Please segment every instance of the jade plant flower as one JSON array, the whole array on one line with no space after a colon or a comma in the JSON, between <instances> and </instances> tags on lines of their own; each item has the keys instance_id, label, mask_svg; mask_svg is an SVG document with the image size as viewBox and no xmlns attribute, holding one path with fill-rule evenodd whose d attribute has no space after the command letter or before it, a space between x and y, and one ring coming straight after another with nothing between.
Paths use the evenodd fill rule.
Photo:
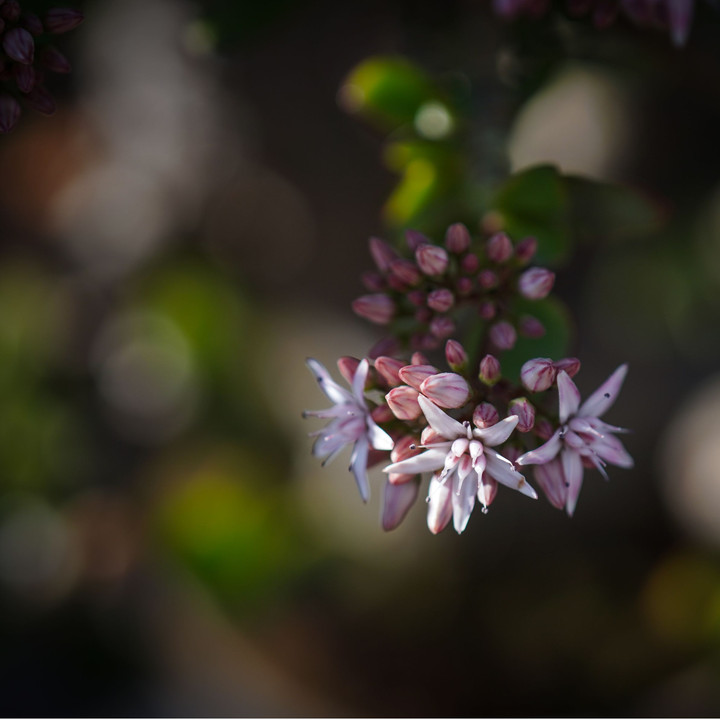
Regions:
<instances>
[{"instance_id":1,"label":"jade plant flower","mask_svg":"<svg viewBox=\"0 0 720 720\"><path fill-rule=\"evenodd\" d=\"M372 418L364 397L364 390L369 368L368 360L364 359L359 364L352 380L352 391L347 390L334 381L325 367L316 360L310 358L306 361L308 367L314 375L320 388L333 403L332 407L325 410L313 411L305 411L304 416L310 417L328 418L332 420L325 428L310 434L317 437L313 447L313 454L317 457L325 457L323 464L328 464L346 445L353 444L350 465L350 469L354 475L363 501L367 502L370 494L369 484L367 476L368 454L371 448L388 451L393 448L393 439L378 426Z\"/></svg>"},{"instance_id":2,"label":"jade plant flower","mask_svg":"<svg viewBox=\"0 0 720 720\"><path fill-rule=\"evenodd\" d=\"M518 422L517 416L510 416L490 427L482 429L472 426L470 422L461 423L448 415L429 399L420 394L418 401L425 417L437 438L424 446L425 452L389 465L383 469L385 473L413 474L434 471L429 488L428 528L434 533L441 532L452 516L455 529L460 534L465 529L477 497L485 509L493 500L499 483L517 490L533 498L538 497L521 474L515 470L511 462L491 448L504 442L510 437Z\"/></svg>"},{"instance_id":3,"label":"jade plant flower","mask_svg":"<svg viewBox=\"0 0 720 720\"><path fill-rule=\"evenodd\" d=\"M559 372L557 378L560 426L546 443L518 458L517 465L534 465L546 466L535 476L553 505L560 508L564 505L569 516L573 515L582 485L585 464L597 468L606 479L605 464L609 463L620 467L629 468L633 466L633 459L613 433L627 432L623 428L615 427L599 419L613 404L621 388L627 372L627 365L622 365L581 405L580 394L575 384L564 370Z\"/></svg>"}]
</instances>

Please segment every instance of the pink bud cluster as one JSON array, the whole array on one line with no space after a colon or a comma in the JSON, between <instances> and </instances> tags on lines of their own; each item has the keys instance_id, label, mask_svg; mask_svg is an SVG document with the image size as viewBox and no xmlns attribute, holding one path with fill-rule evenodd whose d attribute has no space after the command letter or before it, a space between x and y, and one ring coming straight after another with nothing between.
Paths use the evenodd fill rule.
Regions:
<instances>
[{"instance_id":1,"label":"pink bud cluster","mask_svg":"<svg viewBox=\"0 0 720 720\"><path fill-rule=\"evenodd\" d=\"M495 352L511 350L519 337L540 338L546 331L538 318L514 310L515 299L541 300L551 292L555 278L554 272L541 267L526 267L536 253L537 241L529 236L516 244L504 233L497 233L483 242L474 240L463 224L457 223L448 227L442 247L417 231L409 230L406 234L407 257L379 238L370 238L370 252L377 270L365 274L362 281L370 292L353 301L354 313L378 325L404 327L402 333L396 330L396 339L413 350L432 351L457 332L459 314L470 305L486 324L488 342ZM375 355L387 350L384 345Z\"/></svg>"},{"instance_id":2,"label":"pink bud cluster","mask_svg":"<svg viewBox=\"0 0 720 720\"><path fill-rule=\"evenodd\" d=\"M627 369L623 366L583 404L572 379L581 368L578 358L530 358L516 378L503 372L503 353L513 348L519 333L531 338L543 334L538 319L514 311L515 301L542 300L552 289L555 274L541 267L528 267L538 247L533 237L514 244L505 233L497 233L482 243L474 242L464 224L449 227L442 247L416 231L407 231L405 257L383 240L372 238L369 248L377 269L363 278L370 293L353 301L354 312L393 331L369 351L366 359L342 357L337 364L352 393L338 386L315 360L308 363L334 407L306 415L331 419L326 430L320 430L314 448L315 455L333 455L343 443L354 445L350 464L364 500L369 486L364 473L368 465L385 462L382 525L387 531L398 526L417 499L423 473L432 472L428 494L428 527L437 533L452 520L457 532L463 532L476 499L486 512L502 484L534 499L537 495L520 471L533 464L535 481L552 505L574 512L584 468L594 467L604 474L606 462L628 468L632 460L614 435L622 430L598 419L616 397ZM456 333L474 307L474 321L481 331L471 333L472 348L458 340Z\"/></svg>"},{"instance_id":3,"label":"pink bud cluster","mask_svg":"<svg viewBox=\"0 0 720 720\"><path fill-rule=\"evenodd\" d=\"M46 72L66 74L71 71L70 63L64 55L47 41L47 36L64 33L76 27L83 19L83 14L77 10L66 8L55 8L48 10L42 18L31 12L23 12L18 0L4 0L0 5L0 81L4 89L0 92L0 133L7 133L13 129L22 114L20 99L43 114L52 115L56 108L55 100L44 84Z\"/></svg>"}]
</instances>

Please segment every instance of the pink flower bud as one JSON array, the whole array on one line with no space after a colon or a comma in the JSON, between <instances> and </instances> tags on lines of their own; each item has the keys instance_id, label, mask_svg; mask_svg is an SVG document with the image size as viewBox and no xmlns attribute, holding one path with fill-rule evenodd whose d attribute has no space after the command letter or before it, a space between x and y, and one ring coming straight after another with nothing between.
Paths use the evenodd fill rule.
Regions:
<instances>
[{"instance_id":1,"label":"pink flower bud","mask_svg":"<svg viewBox=\"0 0 720 720\"><path fill-rule=\"evenodd\" d=\"M55 73L66 74L71 72L71 67L70 63L65 56L53 47L48 47L43 52L40 61L43 67Z\"/></svg>"},{"instance_id":2,"label":"pink flower bud","mask_svg":"<svg viewBox=\"0 0 720 720\"><path fill-rule=\"evenodd\" d=\"M0 15L5 21L14 22L20 17L21 11L20 4L15 0L6 0L0 8Z\"/></svg>"},{"instance_id":3,"label":"pink flower bud","mask_svg":"<svg viewBox=\"0 0 720 720\"><path fill-rule=\"evenodd\" d=\"M401 420L415 420L421 413L421 409L417 399L419 394L418 391L413 388L403 385L392 389L385 397L387 403L395 417Z\"/></svg>"},{"instance_id":4,"label":"pink flower bud","mask_svg":"<svg viewBox=\"0 0 720 720\"><path fill-rule=\"evenodd\" d=\"M36 77L35 71L32 65L25 65L17 63L13 67L13 73L19 90L24 93L29 93L32 89L35 83Z\"/></svg>"},{"instance_id":5,"label":"pink flower bud","mask_svg":"<svg viewBox=\"0 0 720 720\"><path fill-rule=\"evenodd\" d=\"M399 352L400 348L399 341L393 337L387 337L379 339L368 351L368 358L374 359L382 355L387 355L391 356Z\"/></svg>"},{"instance_id":6,"label":"pink flower bud","mask_svg":"<svg viewBox=\"0 0 720 720\"><path fill-rule=\"evenodd\" d=\"M398 292L403 293L407 292L407 285L395 275L389 274L386 279L389 288Z\"/></svg>"},{"instance_id":7,"label":"pink flower bud","mask_svg":"<svg viewBox=\"0 0 720 720\"><path fill-rule=\"evenodd\" d=\"M461 296L467 296L472 292L473 288L473 281L469 278L465 277L461 277L457 279L456 285L457 293Z\"/></svg>"},{"instance_id":8,"label":"pink flower bud","mask_svg":"<svg viewBox=\"0 0 720 720\"><path fill-rule=\"evenodd\" d=\"M440 442L445 439L436 432L429 424L423 430L421 434L421 445L428 445L436 442Z\"/></svg>"},{"instance_id":9,"label":"pink flower bud","mask_svg":"<svg viewBox=\"0 0 720 720\"><path fill-rule=\"evenodd\" d=\"M404 436L396 440L390 455L391 461L394 463L410 458L423 451L416 446L420 443L415 437L409 436ZM390 473L388 476L389 482L393 484L402 484L414 479L417 474L412 474Z\"/></svg>"},{"instance_id":10,"label":"pink flower bud","mask_svg":"<svg viewBox=\"0 0 720 720\"><path fill-rule=\"evenodd\" d=\"M419 478L413 475L409 476L410 480L399 484L393 484L392 479L394 474L389 474L389 481L384 484L381 520L381 524L384 531L391 531L400 525L417 499L419 492Z\"/></svg>"},{"instance_id":11,"label":"pink flower bud","mask_svg":"<svg viewBox=\"0 0 720 720\"><path fill-rule=\"evenodd\" d=\"M411 251L414 252L422 245L428 244L432 246L432 241L423 234L416 230L408 229L405 234L406 243Z\"/></svg>"},{"instance_id":12,"label":"pink flower bud","mask_svg":"<svg viewBox=\"0 0 720 720\"><path fill-rule=\"evenodd\" d=\"M494 271L487 269L483 269L478 275L478 281L480 285L483 289L491 289L497 287L499 281L497 275Z\"/></svg>"},{"instance_id":13,"label":"pink flower bud","mask_svg":"<svg viewBox=\"0 0 720 720\"><path fill-rule=\"evenodd\" d=\"M481 361L479 371L479 378L485 385L492 386L501 378L501 366L498 360L493 355L487 354Z\"/></svg>"},{"instance_id":14,"label":"pink flower bud","mask_svg":"<svg viewBox=\"0 0 720 720\"><path fill-rule=\"evenodd\" d=\"M513 348L517 339L517 334L514 327L506 321L502 321L495 324L490 328L489 335L491 342L500 350L509 350Z\"/></svg>"},{"instance_id":15,"label":"pink flower bud","mask_svg":"<svg viewBox=\"0 0 720 720\"><path fill-rule=\"evenodd\" d=\"M23 25L32 35L37 36L42 35L44 31L43 25L38 16L34 13L23 13L21 20Z\"/></svg>"},{"instance_id":16,"label":"pink flower bud","mask_svg":"<svg viewBox=\"0 0 720 720\"><path fill-rule=\"evenodd\" d=\"M461 271L467 274L471 274L475 273L478 269L480 264L479 258L475 254L469 253L462 257L460 264Z\"/></svg>"},{"instance_id":17,"label":"pink flower bud","mask_svg":"<svg viewBox=\"0 0 720 720\"><path fill-rule=\"evenodd\" d=\"M579 359L570 357L572 358L564 358L553 363L555 369L559 372L564 370L570 377L574 377L580 369L581 363Z\"/></svg>"},{"instance_id":18,"label":"pink flower bud","mask_svg":"<svg viewBox=\"0 0 720 720\"><path fill-rule=\"evenodd\" d=\"M44 26L48 32L55 34L60 34L73 29L83 21L84 17L82 13L74 9L60 8L52 8L46 14L44 20Z\"/></svg>"},{"instance_id":19,"label":"pink flower bud","mask_svg":"<svg viewBox=\"0 0 720 720\"><path fill-rule=\"evenodd\" d=\"M508 445L503 448L502 455L512 463L515 464L517 460L523 453L521 449L513 445Z\"/></svg>"},{"instance_id":20,"label":"pink flower bud","mask_svg":"<svg viewBox=\"0 0 720 720\"><path fill-rule=\"evenodd\" d=\"M426 356L419 352L414 352L411 357L411 365L429 365L430 363Z\"/></svg>"},{"instance_id":21,"label":"pink flower bud","mask_svg":"<svg viewBox=\"0 0 720 720\"><path fill-rule=\"evenodd\" d=\"M419 390L423 382L429 377L438 374L438 370L433 366L428 364L426 365L406 365L399 370L399 376L402 381L414 389Z\"/></svg>"},{"instance_id":22,"label":"pink flower bud","mask_svg":"<svg viewBox=\"0 0 720 720\"><path fill-rule=\"evenodd\" d=\"M426 303L426 294L419 290L414 290L407 293L407 297L410 302L414 305L418 307L424 307Z\"/></svg>"},{"instance_id":23,"label":"pink flower bud","mask_svg":"<svg viewBox=\"0 0 720 720\"><path fill-rule=\"evenodd\" d=\"M485 402L478 404L473 413L473 422L478 428L483 429L495 425L499 420L499 414L496 408L492 404Z\"/></svg>"},{"instance_id":24,"label":"pink flower bud","mask_svg":"<svg viewBox=\"0 0 720 720\"><path fill-rule=\"evenodd\" d=\"M10 132L17 123L21 113L21 107L16 99L9 95L4 94L0 96L0 133L5 133Z\"/></svg>"},{"instance_id":25,"label":"pink flower bud","mask_svg":"<svg viewBox=\"0 0 720 720\"><path fill-rule=\"evenodd\" d=\"M28 65L32 64L34 55L34 41L32 35L25 29L16 27L6 32L2 40L3 49L8 56L17 62Z\"/></svg>"},{"instance_id":26,"label":"pink flower bud","mask_svg":"<svg viewBox=\"0 0 720 720\"><path fill-rule=\"evenodd\" d=\"M518 325L518 329L521 335L527 337L536 339L544 336L546 331L542 323L536 318L532 316L526 315L520 318Z\"/></svg>"},{"instance_id":27,"label":"pink flower bud","mask_svg":"<svg viewBox=\"0 0 720 720\"><path fill-rule=\"evenodd\" d=\"M463 406L467 401L470 395L470 389L467 383L463 377L455 373L440 373L429 377L423 382L420 389L423 394L439 406L445 408L458 408Z\"/></svg>"},{"instance_id":28,"label":"pink flower bud","mask_svg":"<svg viewBox=\"0 0 720 720\"><path fill-rule=\"evenodd\" d=\"M388 356L381 356L375 359L374 365L377 372L390 387L394 387L401 384L401 380L399 374L400 369L405 365L405 362Z\"/></svg>"},{"instance_id":29,"label":"pink flower bud","mask_svg":"<svg viewBox=\"0 0 720 720\"><path fill-rule=\"evenodd\" d=\"M557 371L553 365L552 359L544 358L536 358L528 361L522 366L520 375L522 385L531 392L540 392L546 390L551 387L556 377Z\"/></svg>"},{"instance_id":30,"label":"pink flower bud","mask_svg":"<svg viewBox=\"0 0 720 720\"><path fill-rule=\"evenodd\" d=\"M468 361L468 356L462 345L457 341L451 339L447 341L445 348L446 361L453 371L459 372L466 368Z\"/></svg>"},{"instance_id":31,"label":"pink flower bud","mask_svg":"<svg viewBox=\"0 0 720 720\"><path fill-rule=\"evenodd\" d=\"M379 424L383 424L391 421L395 419L395 417L387 405L383 404L376 407L370 413L372 418L375 422Z\"/></svg>"},{"instance_id":32,"label":"pink flower bud","mask_svg":"<svg viewBox=\"0 0 720 720\"><path fill-rule=\"evenodd\" d=\"M384 290L386 286L385 280L379 273L370 271L363 273L361 279L366 289L372 292L378 292Z\"/></svg>"},{"instance_id":33,"label":"pink flower bud","mask_svg":"<svg viewBox=\"0 0 720 720\"><path fill-rule=\"evenodd\" d=\"M46 115L52 115L56 110L56 103L54 98L43 86L35 85L31 91L26 96L26 101L38 111Z\"/></svg>"},{"instance_id":34,"label":"pink flower bud","mask_svg":"<svg viewBox=\"0 0 720 720\"><path fill-rule=\"evenodd\" d=\"M441 345L441 340L437 337L431 333L426 333L424 334L420 334L417 345L419 349L431 351L436 349Z\"/></svg>"},{"instance_id":35,"label":"pink flower bud","mask_svg":"<svg viewBox=\"0 0 720 720\"><path fill-rule=\"evenodd\" d=\"M353 311L358 315L374 323L383 325L389 323L393 318L395 311L395 304L391 298L384 294L372 294L362 296L353 301L352 306Z\"/></svg>"},{"instance_id":36,"label":"pink flower bud","mask_svg":"<svg viewBox=\"0 0 720 720\"><path fill-rule=\"evenodd\" d=\"M427 298L427 306L438 312L447 312L454 304L454 296L450 290L443 288L431 292Z\"/></svg>"},{"instance_id":37,"label":"pink flower bud","mask_svg":"<svg viewBox=\"0 0 720 720\"><path fill-rule=\"evenodd\" d=\"M517 430L524 433L529 431L533 428L535 420L535 408L525 397L512 400L509 404L508 409L509 414L518 416Z\"/></svg>"},{"instance_id":38,"label":"pink flower bud","mask_svg":"<svg viewBox=\"0 0 720 720\"><path fill-rule=\"evenodd\" d=\"M398 257L397 253L388 243L381 239L376 237L369 238L369 247L370 253L378 269L382 273L386 273L389 269L391 262Z\"/></svg>"},{"instance_id":39,"label":"pink flower bud","mask_svg":"<svg viewBox=\"0 0 720 720\"><path fill-rule=\"evenodd\" d=\"M430 323L430 330L433 336L439 339L445 339L454 333L456 328L454 322L446 316L436 316Z\"/></svg>"},{"instance_id":40,"label":"pink flower bud","mask_svg":"<svg viewBox=\"0 0 720 720\"><path fill-rule=\"evenodd\" d=\"M417 284L421 278L421 274L419 269L416 264L409 260L399 258L390 262L390 271L392 275L404 283L411 286Z\"/></svg>"},{"instance_id":41,"label":"pink flower bud","mask_svg":"<svg viewBox=\"0 0 720 720\"><path fill-rule=\"evenodd\" d=\"M449 261L447 253L443 248L429 244L423 244L418 247L415 252L416 261L424 274L431 276L441 275L446 271Z\"/></svg>"},{"instance_id":42,"label":"pink flower bud","mask_svg":"<svg viewBox=\"0 0 720 720\"><path fill-rule=\"evenodd\" d=\"M471 241L470 233L464 224L460 223L456 223L448 227L445 238L445 246L450 252L457 253L465 252L469 248Z\"/></svg>"},{"instance_id":43,"label":"pink flower bud","mask_svg":"<svg viewBox=\"0 0 720 720\"><path fill-rule=\"evenodd\" d=\"M353 380L359 364L360 363L359 359L349 356L342 356L337 361L337 365L340 372L349 385L352 385Z\"/></svg>"},{"instance_id":44,"label":"pink flower bud","mask_svg":"<svg viewBox=\"0 0 720 720\"><path fill-rule=\"evenodd\" d=\"M418 323L425 324L429 323L433 316L433 314L429 308L423 307L425 308L418 308L414 314L414 318Z\"/></svg>"},{"instance_id":45,"label":"pink flower bud","mask_svg":"<svg viewBox=\"0 0 720 720\"><path fill-rule=\"evenodd\" d=\"M536 238L529 236L520 241L515 248L515 257L523 264L527 264L535 255L537 251L537 246L538 244Z\"/></svg>"},{"instance_id":46,"label":"pink flower bud","mask_svg":"<svg viewBox=\"0 0 720 720\"><path fill-rule=\"evenodd\" d=\"M488 241L486 245L486 250L488 258L493 262L500 264L507 262L513 256L513 248L512 243L509 238L505 233L501 232L492 236Z\"/></svg>"},{"instance_id":47,"label":"pink flower bud","mask_svg":"<svg viewBox=\"0 0 720 720\"><path fill-rule=\"evenodd\" d=\"M534 300L538 300L546 297L552 289L555 279L555 274L544 268L532 268L525 271L520 277L518 281L518 288L521 295L528 299Z\"/></svg>"},{"instance_id":48,"label":"pink flower bud","mask_svg":"<svg viewBox=\"0 0 720 720\"><path fill-rule=\"evenodd\" d=\"M479 304L478 308L478 312L481 318L486 320L490 320L494 318L496 314L497 309L495 303L491 301L484 301Z\"/></svg>"},{"instance_id":49,"label":"pink flower bud","mask_svg":"<svg viewBox=\"0 0 720 720\"><path fill-rule=\"evenodd\" d=\"M542 419L537 421L534 427L534 434L538 436L541 440L549 440L554 433L555 429L551 423L546 419Z\"/></svg>"}]
</instances>

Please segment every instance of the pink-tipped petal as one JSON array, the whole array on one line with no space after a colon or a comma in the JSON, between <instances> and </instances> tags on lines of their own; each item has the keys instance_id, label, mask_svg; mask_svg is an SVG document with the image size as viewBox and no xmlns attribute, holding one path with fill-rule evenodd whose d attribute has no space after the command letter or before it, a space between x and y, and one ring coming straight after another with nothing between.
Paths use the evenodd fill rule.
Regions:
<instances>
[{"instance_id":1,"label":"pink-tipped petal","mask_svg":"<svg viewBox=\"0 0 720 720\"><path fill-rule=\"evenodd\" d=\"M504 419L492 426L483 429L477 428L473 429L473 435L481 440L486 447L493 447L503 443L509 438L518 423L518 416L512 415Z\"/></svg>"},{"instance_id":2,"label":"pink-tipped petal","mask_svg":"<svg viewBox=\"0 0 720 720\"><path fill-rule=\"evenodd\" d=\"M630 468L634 467L634 461L623 445L621 441L612 435L608 435L591 443L590 448L603 460L619 467Z\"/></svg>"},{"instance_id":3,"label":"pink-tipped petal","mask_svg":"<svg viewBox=\"0 0 720 720\"><path fill-rule=\"evenodd\" d=\"M602 415L611 407L620 391L628 369L628 365L624 364L615 370L611 376L581 405L577 414L582 417L598 417Z\"/></svg>"},{"instance_id":4,"label":"pink-tipped petal","mask_svg":"<svg viewBox=\"0 0 720 720\"><path fill-rule=\"evenodd\" d=\"M419 480L413 480L402 484L394 485L389 482L385 483L383 495L383 504L381 518L381 523L384 530L389 531L394 529L399 526L418 497L419 491Z\"/></svg>"},{"instance_id":5,"label":"pink-tipped petal","mask_svg":"<svg viewBox=\"0 0 720 720\"><path fill-rule=\"evenodd\" d=\"M567 487L560 459L557 457L545 464L536 465L534 469L534 476L536 481L544 493L550 503L557 509L561 509L565 506L567 499Z\"/></svg>"},{"instance_id":6,"label":"pink-tipped petal","mask_svg":"<svg viewBox=\"0 0 720 720\"><path fill-rule=\"evenodd\" d=\"M435 471L444 467L448 451L447 443L441 443L442 447L431 448L420 454L389 465L383 469L383 473L412 474L417 474Z\"/></svg>"},{"instance_id":7,"label":"pink-tipped petal","mask_svg":"<svg viewBox=\"0 0 720 720\"><path fill-rule=\"evenodd\" d=\"M516 490L529 497L536 500L537 496L535 491L527 482L523 475L515 470L511 462L494 450L489 449L485 451L486 465L486 472L498 482L506 486Z\"/></svg>"},{"instance_id":8,"label":"pink-tipped petal","mask_svg":"<svg viewBox=\"0 0 720 720\"><path fill-rule=\"evenodd\" d=\"M582 485L583 475L583 467L581 457L577 451L568 448L564 448L561 454L561 459L563 471L567 485L566 511L569 516L573 516Z\"/></svg>"},{"instance_id":9,"label":"pink-tipped petal","mask_svg":"<svg viewBox=\"0 0 720 720\"><path fill-rule=\"evenodd\" d=\"M557 378L557 383L559 395L559 419L562 424L566 423L569 417L573 416L577 413L581 397L579 391L574 383L565 371L559 371Z\"/></svg>"},{"instance_id":10,"label":"pink-tipped petal","mask_svg":"<svg viewBox=\"0 0 720 720\"><path fill-rule=\"evenodd\" d=\"M428 497L428 511L427 522L429 530L434 534L437 534L445 528L453 514L452 493L452 483L448 482L442 483L437 476L432 476L430 483Z\"/></svg>"},{"instance_id":11,"label":"pink-tipped petal","mask_svg":"<svg viewBox=\"0 0 720 720\"><path fill-rule=\"evenodd\" d=\"M528 465L533 464L538 465L547 463L556 457L562 446L562 441L560 437L562 429L558 429L547 442L537 448L522 455L515 463L519 465Z\"/></svg>"}]
</instances>

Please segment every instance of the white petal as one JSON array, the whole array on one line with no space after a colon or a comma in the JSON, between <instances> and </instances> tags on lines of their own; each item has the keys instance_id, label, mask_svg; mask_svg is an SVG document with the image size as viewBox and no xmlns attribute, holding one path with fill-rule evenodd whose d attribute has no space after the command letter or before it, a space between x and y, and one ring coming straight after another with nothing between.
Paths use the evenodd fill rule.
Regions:
<instances>
[{"instance_id":1,"label":"white petal","mask_svg":"<svg viewBox=\"0 0 720 720\"><path fill-rule=\"evenodd\" d=\"M557 378L557 383L559 395L559 418L561 423L565 424L569 418L577 413L581 397L578 389L568 374L564 371L559 371Z\"/></svg>"},{"instance_id":2,"label":"white petal","mask_svg":"<svg viewBox=\"0 0 720 720\"><path fill-rule=\"evenodd\" d=\"M367 461L369 446L366 436L361 436L356 442L352 454L349 469L353 472L362 498L364 502L368 501L370 494L369 482L367 475Z\"/></svg>"},{"instance_id":3,"label":"white petal","mask_svg":"<svg viewBox=\"0 0 720 720\"><path fill-rule=\"evenodd\" d=\"M367 419L367 424L368 438L371 446L376 449L389 451L393 449L394 445L394 441L388 433L382 429L368 416Z\"/></svg>"},{"instance_id":4,"label":"white petal","mask_svg":"<svg viewBox=\"0 0 720 720\"><path fill-rule=\"evenodd\" d=\"M547 442L535 449L524 454L517 459L516 465L542 464L547 463L555 457L561 449L562 443L560 436L562 429L558 429Z\"/></svg>"},{"instance_id":5,"label":"white petal","mask_svg":"<svg viewBox=\"0 0 720 720\"><path fill-rule=\"evenodd\" d=\"M477 428L473 429L473 435L481 440L486 447L494 447L504 442L509 438L516 426L519 419L515 414L502 420L489 428L479 429Z\"/></svg>"},{"instance_id":6,"label":"white petal","mask_svg":"<svg viewBox=\"0 0 720 720\"><path fill-rule=\"evenodd\" d=\"M313 358L309 358L305 361L308 367L314 375L317 382L321 389L332 402L336 404L347 403L355 404L353 397L350 392L346 390L334 381L325 367L319 362Z\"/></svg>"},{"instance_id":7,"label":"white petal","mask_svg":"<svg viewBox=\"0 0 720 720\"><path fill-rule=\"evenodd\" d=\"M565 447L561 454L562 463L565 480L568 485L566 508L568 515L572 517L582 485L583 475L583 467L580 454L574 450Z\"/></svg>"},{"instance_id":8,"label":"white petal","mask_svg":"<svg viewBox=\"0 0 720 720\"><path fill-rule=\"evenodd\" d=\"M444 467L449 447L444 443L441 447L428 449L423 453L400 461L387 466L382 471L386 473L404 473L413 474L425 472L434 471Z\"/></svg>"},{"instance_id":9,"label":"white petal","mask_svg":"<svg viewBox=\"0 0 720 720\"><path fill-rule=\"evenodd\" d=\"M367 359L363 359L359 364L353 377L352 390L356 401L361 407L365 407L364 390L368 372L369 364Z\"/></svg>"},{"instance_id":10,"label":"white petal","mask_svg":"<svg viewBox=\"0 0 720 720\"><path fill-rule=\"evenodd\" d=\"M383 498L383 506L381 518L382 526L384 530L389 531L395 528L401 523L416 500L419 492L419 480L398 485L394 485L388 482L385 483Z\"/></svg>"},{"instance_id":11,"label":"white petal","mask_svg":"<svg viewBox=\"0 0 720 720\"><path fill-rule=\"evenodd\" d=\"M514 469L512 463L494 450L486 450L485 455L487 464L485 472L500 483L518 491L534 499L537 499L537 494L521 474Z\"/></svg>"},{"instance_id":12,"label":"white petal","mask_svg":"<svg viewBox=\"0 0 720 720\"><path fill-rule=\"evenodd\" d=\"M430 483L428 501L428 512L427 521L428 527L433 534L437 534L446 526L453 514L452 497L452 483L443 483L438 480L437 476L432 476Z\"/></svg>"},{"instance_id":13,"label":"white petal","mask_svg":"<svg viewBox=\"0 0 720 720\"><path fill-rule=\"evenodd\" d=\"M628 366L623 364L583 403L578 412L578 416L589 417L600 417L613 404L621 388L627 372Z\"/></svg>"},{"instance_id":14,"label":"white petal","mask_svg":"<svg viewBox=\"0 0 720 720\"><path fill-rule=\"evenodd\" d=\"M447 439L453 439L466 436L465 428L461 423L449 416L444 412L430 400L422 395L418 395L418 401L423 412L430 426L439 434Z\"/></svg>"},{"instance_id":15,"label":"white petal","mask_svg":"<svg viewBox=\"0 0 720 720\"><path fill-rule=\"evenodd\" d=\"M478 477L475 472L471 472L462 483L457 475L453 484L452 504L453 508L453 524L456 532L462 533L466 527L470 516L474 507L476 494L478 490Z\"/></svg>"}]
</instances>

